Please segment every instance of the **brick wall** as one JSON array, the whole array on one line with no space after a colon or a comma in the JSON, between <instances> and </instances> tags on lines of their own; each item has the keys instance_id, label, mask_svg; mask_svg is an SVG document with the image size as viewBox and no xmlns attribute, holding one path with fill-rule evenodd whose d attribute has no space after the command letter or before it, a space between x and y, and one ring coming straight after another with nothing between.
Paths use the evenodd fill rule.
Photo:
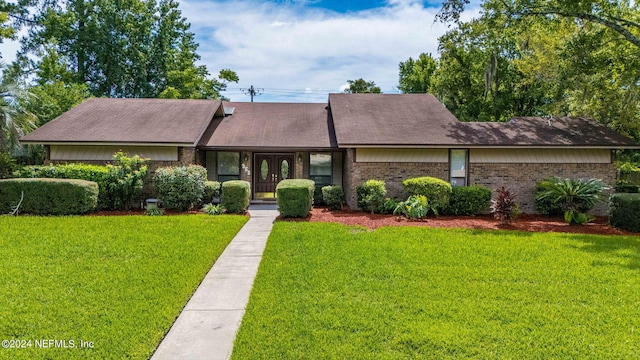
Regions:
<instances>
[{"instance_id":1,"label":"brick wall","mask_svg":"<svg viewBox=\"0 0 640 360\"><path fill-rule=\"evenodd\" d=\"M535 188L535 183L543 179L553 177L570 178L574 179L579 178L587 179L594 178L600 179L611 188L615 184L616 172L615 165L607 163L595 164L506 164L480 163L471 163L469 167L469 184L474 185L484 185L493 190L503 185L515 194L523 212L528 213L535 213L535 204L533 195ZM593 210L598 215L607 215L607 205L604 201ZM604 199L609 197L605 194Z\"/></svg>"},{"instance_id":2,"label":"brick wall","mask_svg":"<svg viewBox=\"0 0 640 360\"><path fill-rule=\"evenodd\" d=\"M386 181L387 197L404 199L406 196L403 189L402 181L412 177L429 176L438 178L448 181L449 175L448 163L382 163L354 162L355 152L353 149L349 149L346 153L345 161L344 186L347 202L350 207L355 209L357 202L355 189L359 185L370 179L382 180Z\"/></svg>"}]
</instances>

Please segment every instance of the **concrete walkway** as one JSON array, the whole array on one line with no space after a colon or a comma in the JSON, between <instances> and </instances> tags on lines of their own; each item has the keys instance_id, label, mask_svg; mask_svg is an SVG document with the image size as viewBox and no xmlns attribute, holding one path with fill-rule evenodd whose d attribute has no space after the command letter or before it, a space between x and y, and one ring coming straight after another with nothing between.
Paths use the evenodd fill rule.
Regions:
<instances>
[{"instance_id":1,"label":"concrete walkway","mask_svg":"<svg viewBox=\"0 0 640 360\"><path fill-rule=\"evenodd\" d=\"M179 360L183 359L194 360L202 359L213 360L229 359L232 351L234 339L247 305L250 293L266 243L275 219L279 214L275 205L253 205L248 209L251 217L220 256L181 313L167 335L163 340L151 359L156 360Z\"/></svg>"}]
</instances>

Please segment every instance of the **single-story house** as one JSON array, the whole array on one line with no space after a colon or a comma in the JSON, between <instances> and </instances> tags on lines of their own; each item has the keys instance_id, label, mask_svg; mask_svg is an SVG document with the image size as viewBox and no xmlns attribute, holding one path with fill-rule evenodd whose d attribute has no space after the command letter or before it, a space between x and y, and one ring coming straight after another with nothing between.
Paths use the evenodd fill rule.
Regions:
<instances>
[{"instance_id":1,"label":"single-story house","mask_svg":"<svg viewBox=\"0 0 640 360\"><path fill-rule=\"evenodd\" d=\"M479 184L495 189L503 185L514 191L524 212L534 212L533 189L537 181L554 176L574 178L598 178L613 186L617 174L612 159L612 151L618 149L640 149L638 143L599 124L583 118L517 117L505 123L460 122L431 94L329 94L328 103L267 103L223 102L216 100L123 99L91 98L20 139L24 144L45 144L47 163L83 162L88 163L106 163L119 148L131 155L137 154L152 159L152 170L160 166L183 164L201 164L207 168L209 180L241 179L251 182L253 201L268 201L274 198L276 184L284 178L311 178L318 184L343 185L349 206L356 207L355 187L369 179L386 180L389 197L402 197L402 180L418 176L433 176L450 182L455 186Z\"/></svg>"}]
</instances>

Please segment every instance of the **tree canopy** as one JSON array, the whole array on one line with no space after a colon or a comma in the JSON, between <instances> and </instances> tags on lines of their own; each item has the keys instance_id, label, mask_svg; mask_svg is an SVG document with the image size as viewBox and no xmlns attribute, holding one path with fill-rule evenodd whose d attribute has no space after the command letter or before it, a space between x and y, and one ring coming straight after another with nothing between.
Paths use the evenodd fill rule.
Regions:
<instances>
[{"instance_id":1,"label":"tree canopy","mask_svg":"<svg viewBox=\"0 0 640 360\"><path fill-rule=\"evenodd\" d=\"M343 91L346 93L381 93L380 87L376 86L374 81L366 81L362 78L354 80L347 80L349 87Z\"/></svg>"}]
</instances>

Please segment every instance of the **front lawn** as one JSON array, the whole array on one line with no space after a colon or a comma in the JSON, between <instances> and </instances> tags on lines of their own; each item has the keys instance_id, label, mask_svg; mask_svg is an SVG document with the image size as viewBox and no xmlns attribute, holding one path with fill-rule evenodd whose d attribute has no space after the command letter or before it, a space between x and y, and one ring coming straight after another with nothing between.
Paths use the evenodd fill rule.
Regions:
<instances>
[{"instance_id":1,"label":"front lawn","mask_svg":"<svg viewBox=\"0 0 640 360\"><path fill-rule=\"evenodd\" d=\"M190 216L36 217L0 217L0 259L2 266L0 273L0 340L7 340L0 349L0 359L148 359L207 272L229 242L246 221L246 216Z\"/></svg>"},{"instance_id":2,"label":"front lawn","mask_svg":"<svg viewBox=\"0 0 640 360\"><path fill-rule=\"evenodd\" d=\"M277 222L272 231L234 348L233 359L353 359L474 358L487 359L608 358L627 359L640 358L640 237L605 236L404 227L387 227L373 231L336 224Z\"/></svg>"}]
</instances>

